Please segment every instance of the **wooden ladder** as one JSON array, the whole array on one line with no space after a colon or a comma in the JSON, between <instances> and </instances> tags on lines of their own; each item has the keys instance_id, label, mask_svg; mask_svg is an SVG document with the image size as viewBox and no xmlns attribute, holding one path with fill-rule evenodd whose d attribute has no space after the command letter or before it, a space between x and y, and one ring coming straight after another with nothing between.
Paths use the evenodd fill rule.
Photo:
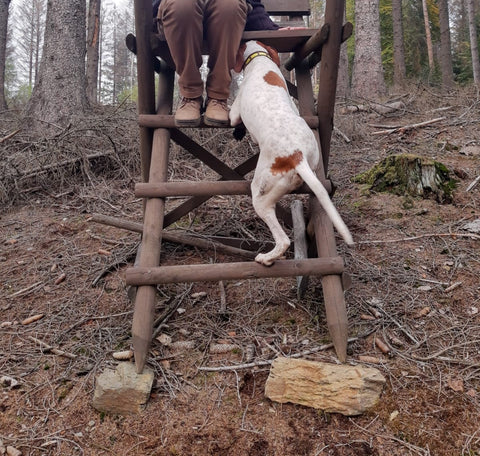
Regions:
<instances>
[{"instance_id":1,"label":"wooden ladder","mask_svg":"<svg viewBox=\"0 0 480 456\"><path fill-rule=\"evenodd\" d=\"M152 337L157 283L233 280L252 278L321 275L328 327L339 361L346 361L347 335L347 318L342 279L344 268L343 258L338 257L332 224L315 197L309 197L310 212L309 229L315 236L317 258L306 258L307 247L300 239L306 239L302 207L294 211L295 251L304 252L293 260L278 260L272 267L265 267L253 261L213 264L160 266L160 255L163 229L170 225L213 196L225 194L249 194L249 183L243 177L255 168L258 154L233 169L175 127L172 112L174 85L174 70L167 44L152 32L152 0L134 0L136 36L127 36L127 47L137 55L138 101L142 182L135 186L135 195L144 198L144 215L141 245L135 266L126 270L126 284L136 287L132 332L137 373L143 372ZM275 48L280 53L292 53L285 64L286 69L295 71L296 86L289 82L289 92L298 100L300 112L316 135L323 156L316 174L332 194L332 185L326 178L330 150L340 47L341 43L351 34L351 24L343 24L345 0L326 0L325 25L319 31L315 29L244 32L243 40L255 39ZM172 139L219 174L219 180L198 182L167 182L170 143ZM310 15L308 0L263 0L270 15L287 16L293 20ZM315 106L310 70L320 62L320 92ZM165 213L165 199L172 196L191 196L171 212ZM155 73L158 77L157 101L155 107ZM200 128L211 128L201 123Z\"/></svg>"}]
</instances>

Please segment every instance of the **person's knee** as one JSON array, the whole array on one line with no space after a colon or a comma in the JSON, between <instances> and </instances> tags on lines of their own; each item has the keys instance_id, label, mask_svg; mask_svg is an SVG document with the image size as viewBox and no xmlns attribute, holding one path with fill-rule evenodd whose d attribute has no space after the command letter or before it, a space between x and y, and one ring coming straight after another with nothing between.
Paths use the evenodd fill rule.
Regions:
<instances>
[{"instance_id":1,"label":"person's knee","mask_svg":"<svg viewBox=\"0 0 480 456\"><path fill-rule=\"evenodd\" d=\"M242 19L246 18L247 10L247 5L245 1L233 0L209 0L214 2L214 6L216 13L220 15L224 20L227 25L231 19L232 20L235 21L241 18Z\"/></svg>"},{"instance_id":2,"label":"person's knee","mask_svg":"<svg viewBox=\"0 0 480 456\"><path fill-rule=\"evenodd\" d=\"M193 11L196 7L198 3L198 0L162 0L159 13L160 17L163 15L168 14L172 19L181 21L183 22L191 16Z\"/></svg>"}]
</instances>

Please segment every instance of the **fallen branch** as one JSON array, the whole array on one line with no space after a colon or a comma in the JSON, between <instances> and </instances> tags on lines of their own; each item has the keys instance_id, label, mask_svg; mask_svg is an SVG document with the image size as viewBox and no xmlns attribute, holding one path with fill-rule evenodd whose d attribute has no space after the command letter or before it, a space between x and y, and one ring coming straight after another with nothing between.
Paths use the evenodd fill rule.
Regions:
<instances>
[{"instance_id":1,"label":"fallen branch","mask_svg":"<svg viewBox=\"0 0 480 456\"><path fill-rule=\"evenodd\" d=\"M28 339L41 346L42 347L44 352L50 352L56 355L66 357L70 359L76 359L77 355L58 349L57 349L38 339L32 336L28 336Z\"/></svg>"},{"instance_id":2,"label":"fallen branch","mask_svg":"<svg viewBox=\"0 0 480 456\"><path fill-rule=\"evenodd\" d=\"M43 284L42 280L37 282L12 294L5 296L8 298L12 298L17 297L21 295L27 294L30 292L34 291L35 288Z\"/></svg>"},{"instance_id":3,"label":"fallen branch","mask_svg":"<svg viewBox=\"0 0 480 456\"><path fill-rule=\"evenodd\" d=\"M1 144L11 138L17 134L22 130L18 129L7 135L2 138L0 138L0 144Z\"/></svg>"},{"instance_id":4,"label":"fallen branch","mask_svg":"<svg viewBox=\"0 0 480 456\"><path fill-rule=\"evenodd\" d=\"M114 151L110 151L106 152L100 152L94 153L84 156L77 157L59 162L52 163L35 168L31 170L27 170L24 172L20 172L17 174L10 174L5 177L13 178L28 179L33 177L37 177L50 171L59 169L68 166L83 162L88 162L91 160L104 157L108 157L114 155Z\"/></svg>"},{"instance_id":5,"label":"fallen branch","mask_svg":"<svg viewBox=\"0 0 480 456\"><path fill-rule=\"evenodd\" d=\"M181 233L163 230L162 233L162 239L169 242L188 245L208 250L212 249L224 254L244 257L252 259L256 256L255 252L233 247L211 240L204 239L186 235ZM114 217L98 214L94 214L91 219L92 221L136 232L143 233L143 225L140 223L122 220Z\"/></svg>"},{"instance_id":6,"label":"fallen branch","mask_svg":"<svg viewBox=\"0 0 480 456\"><path fill-rule=\"evenodd\" d=\"M106 275L117 268L122 265L128 264L128 263L135 255L138 247L137 243L133 248L127 251L114 261L108 264L95 278L92 282L92 287L97 286L98 282ZM100 248L99 251L100 254Z\"/></svg>"},{"instance_id":7,"label":"fallen branch","mask_svg":"<svg viewBox=\"0 0 480 456\"><path fill-rule=\"evenodd\" d=\"M226 294L224 285L223 281L221 281L219 282L220 294L220 304L219 313L221 314L225 314L226 312Z\"/></svg>"},{"instance_id":8,"label":"fallen branch","mask_svg":"<svg viewBox=\"0 0 480 456\"><path fill-rule=\"evenodd\" d=\"M468 192L472 190L479 184L480 180L480 175L478 176L477 176L475 180L467 187L466 191Z\"/></svg>"},{"instance_id":9,"label":"fallen branch","mask_svg":"<svg viewBox=\"0 0 480 456\"><path fill-rule=\"evenodd\" d=\"M434 123L439 122L446 119L446 117L439 117L441 118L436 118L431 120L415 124L408 125L399 127L391 128L381 131L377 132L373 132L372 135L378 135L389 134L397 132L405 132L405 131L413 129L430 125Z\"/></svg>"},{"instance_id":10,"label":"fallen branch","mask_svg":"<svg viewBox=\"0 0 480 456\"><path fill-rule=\"evenodd\" d=\"M451 291L452 291L460 286L464 282L458 281L457 281L445 289L444 292L447 293Z\"/></svg>"},{"instance_id":11,"label":"fallen branch","mask_svg":"<svg viewBox=\"0 0 480 456\"><path fill-rule=\"evenodd\" d=\"M429 234L422 235L405 238L384 240L363 241L359 241L355 244L380 244L387 243L406 242L425 238L434 237L449 237L454 238L458 237L469 238L476 240L480 240L480 235L475 234L471 233L431 233Z\"/></svg>"},{"instance_id":12,"label":"fallen branch","mask_svg":"<svg viewBox=\"0 0 480 456\"><path fill-rule=\"evenodd\" d=\"M199 367L198 370L200 371L209 372L232 371L251 368L261 366L271 365L275 359L270 360L260 360L249 363L228 366L208 367ZM298 353L297 353L287 357L292 358L299 358L315 353L333 348L333 343L329 343ZM350 343L358 340L358 336L350 339L346 342Z\"/></svg>"},{"instance_id":13,"label":"fallen branch","mask_svg":"<svg viewBox=\"0 0 480 456\"><path fill-rule=\"evenodd\" d=\"M336 127L334 125L334 132L336 133L343 138L346 143L350 143L351 141L349 137L347 137L345 133L344 133Z\"/></svg>"}]
</instances>

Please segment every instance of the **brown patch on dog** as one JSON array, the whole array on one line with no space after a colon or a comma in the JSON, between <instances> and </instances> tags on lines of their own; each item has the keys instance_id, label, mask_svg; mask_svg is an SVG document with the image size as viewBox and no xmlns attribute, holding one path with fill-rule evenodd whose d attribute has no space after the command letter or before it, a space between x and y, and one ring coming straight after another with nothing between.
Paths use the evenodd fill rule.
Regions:
<instances>
[{"instance_id":1,"label":"brown patch on dog","mask_svg":"<svg viewBox=\"0 0 480 456\"><path fill-rule=\"evenodd\" d=\"M289 155L290 156L277 157L271 167L272 175L283 174L295 169L298 164L303 160L303 153L299 150L295 150L293 154Z\"/></svg>"},{"instance_id":2,"label":"brown patch on dog","mask_svg":"<svg viewBox=\"0 0 480 456\"><path fill-rule=\"evenodd\" d=\"M275 49L270 46L266 45L263 43L259 41L256 41L257 44L263 47L267 51L274 62L279 68L280 66L280 59L278 53Z\"/></svg>"},{"instance_id":3,"label":"brown patch on dog","mask_svg":"<svg viewBox=\"0 0 480 456\"><path fill-rule=\"evenodd\" d=\"M264 79L267 84L280 87L286 89L284 90L288 90L284 81L277 73L273 71L270 71L264 75Z\"/></svg>"}]
</instances>

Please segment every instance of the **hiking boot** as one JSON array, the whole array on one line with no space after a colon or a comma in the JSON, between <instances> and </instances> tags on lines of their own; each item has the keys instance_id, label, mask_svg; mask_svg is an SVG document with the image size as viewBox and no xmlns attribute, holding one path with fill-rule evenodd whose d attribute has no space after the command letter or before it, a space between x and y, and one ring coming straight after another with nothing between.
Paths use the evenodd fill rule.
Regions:
<instances>
[{"instance_id":1,"label":"hiking boot","mask_svg":"<svg viewBox=\"0 0 480 456\"><path fill-rule=\"evenodd\" d=\"M207 99L207 104L204 121L206 125L213 126L229 126L229 112L227 104L227 100L220 100L212 98Z\"/></svg>"},{"instance_id":2,"label":"hiking boot","mask_svg":"<svg viewBox=\"0 0 480 456\"><path fill-rule=\"evenodd\" d=\"M201 108L203 103L203 99L201 96L196 98L190 98L182 97L180 104L175 113L174 119L176 127L196 127L200 124L201 116Z\"/></svg>"}]
</instances>

